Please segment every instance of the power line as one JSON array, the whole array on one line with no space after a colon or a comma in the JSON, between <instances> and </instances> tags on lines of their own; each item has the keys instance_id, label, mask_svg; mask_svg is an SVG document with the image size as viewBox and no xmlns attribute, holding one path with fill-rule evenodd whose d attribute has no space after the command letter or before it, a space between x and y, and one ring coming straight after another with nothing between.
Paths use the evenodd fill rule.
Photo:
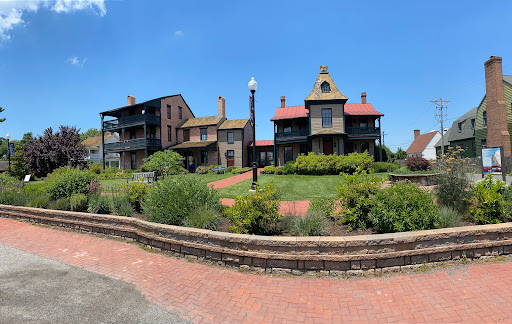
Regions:
<instances>
[{"instance_id":1,"label":"power line","mask_svg":"<svg viewBox=\"0 0 512 324\"><path fill-rule=\"evenodd\" d=\"M440 99L438 100L431 100L429 101L436 104L436 107L440 112L438 116L436 113L436 117L440 119L441 129L441 151L444 156L444 134L443 119L445 119L445 115L443 115L443 108L447 109L447 106L442 103L447 103L451 101Z\"/></svg>"}]
</instances>

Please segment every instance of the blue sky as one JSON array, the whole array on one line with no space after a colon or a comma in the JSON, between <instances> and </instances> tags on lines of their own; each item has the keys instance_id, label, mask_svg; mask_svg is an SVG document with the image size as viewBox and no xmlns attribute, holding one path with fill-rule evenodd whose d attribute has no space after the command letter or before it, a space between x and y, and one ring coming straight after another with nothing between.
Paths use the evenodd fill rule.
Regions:
<instances>
[{"instance_id":1,"label":"blue sky","mask_svg":"<svg viewBox=\"0 0 512 324\"><path fill-rule=\"evenodd\" d=\"M217 96L226 97L226 111L228 119L249 118L247 83L253 75L259 84L256 97L257 139L272 139L273 126L269 120L280 103L280 96L286 96L286 105L302 105L313 86L321 65L327 65L338 87L349 99L348 103L360 103L360 92L367 92L368 102L385 115L382 124L386 133L385 144L394 151L400 146L405 149L411 143L415 127L424 132L439 128L435 116L435 107L429 100L441 97L451 100L447 110L449 123L479 103L485 93L484 62L492 55L502 56L504 74L512 74L512 1L494 1L492 5L468 1L254 1L102 1L86 0L81 2L51 1L0 1L0 106L4 107L7 121L0 125L0 135L10 132L14 139L20 139L25 131L40 135L45 128L61 125L75 125L83 130L100 127L99 112L125 105L127 95L134 95L138 102L180 92L197 116L217 115Z\"/></svg>"}]
</instances>

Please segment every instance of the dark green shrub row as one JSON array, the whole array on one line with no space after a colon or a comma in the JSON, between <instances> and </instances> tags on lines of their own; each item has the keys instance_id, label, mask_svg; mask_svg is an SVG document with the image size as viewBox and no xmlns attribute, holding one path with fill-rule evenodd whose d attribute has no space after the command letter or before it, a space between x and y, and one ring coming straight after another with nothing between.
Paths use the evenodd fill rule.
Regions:
<instances>
[{"instance_id":1,"label":"dark green shrub row","mask_svg":"<svg viewBox=\"0 0 512 324\"><path fill-rule=\"evenodd\" d=\"M371 168L375 173L388 172L393 172L400 168L400 164L397 162L375 162L371 164Z\"/></svg>"},{"instance_id":2,"label":"dark green shrub row","mask_svg":"<svg viewBox=\"0 0 512 324\"><path fill-rule=\"evenodd\" d=\"M373 161L373 157L366 152L362 153L351 153L347 155L327 155L310 153L307 155L298 155L296 162L296 173L307 175L326 175L330 174L333 175L343 173L351 174L358 170L368 170Z\"/></svg>"},{"instance_id":3,"label":"dark green shrub row","mask_svg":"<svg viewBox=\"0 0 512 324\"><path fill-rule=\"evenodd\" d=\"M236 168L231 170L231 173L236 174L241 174L249 171L253 168L249 167L245 167L243 168Z\"/></svg>"}]
</instances>

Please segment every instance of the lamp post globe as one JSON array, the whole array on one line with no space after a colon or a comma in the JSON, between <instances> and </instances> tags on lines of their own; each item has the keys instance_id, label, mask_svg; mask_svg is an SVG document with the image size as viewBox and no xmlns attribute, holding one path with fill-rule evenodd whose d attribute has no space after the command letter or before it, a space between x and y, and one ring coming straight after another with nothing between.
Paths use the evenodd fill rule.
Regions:
<instances>
[{"instance_id":1,"label":"lamp post globe","mask_svg":"<svg viewBox=\"0 0 512 324\"><path fill-rule=\"evenodd\" d=\"M257 187L257 172L256 151L256 147L255 124L255 103L254 98L256 90L258 85L253 76L251 79L248 84L248 87L252 95L250 98L250 121L252 126L253 136L252 146L253 146L252 154L253 162L252 160L253 174L253 181L251 187L251 191L255 191Z\"/></svg>"}]
</instances>

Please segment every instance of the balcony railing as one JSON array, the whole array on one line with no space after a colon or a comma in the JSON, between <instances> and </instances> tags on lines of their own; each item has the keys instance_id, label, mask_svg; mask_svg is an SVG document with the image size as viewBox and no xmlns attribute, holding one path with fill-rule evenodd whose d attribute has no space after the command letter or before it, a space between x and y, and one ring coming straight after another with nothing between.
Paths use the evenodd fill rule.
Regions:
<instances>
[{"instance_id":1,"label":"balcony railing","mask_svg":"<svg viewBox=\"0 0 512 324\"><path fill-rule=\"evenodd\" d=\"M160 116L152 114L144 113L146 114L141 114L120 118L115 120L107 121L103 122L103 129L108 130L120 128L135 124L151 123L160 124Z\"/></svg>"},{"instance_id":2,"label":"balcony railing","mask_svg":"<svg viewBox=\"0 0 512 324\"><path fill-rule=\"evenodd\" d=\"M105 143L105 152L109 152L129 150L140 149L148 147L161 147L161 140L152 138L140 138L138 139L127 140L123 141L110 143Z\"/></svg>"},{"instance_id":3,"label":"balcony railing","mask_svg":"<svg viewBox=\"0 0 512 324\"><path fill-rule=\"evenodd\" d=\"M288 132L280 132L276 133L276 139L279 140L283 140L295 138L307 137L309 134L309 129L304 129L306 130L296 130Z\"/></svg>"},{"instance_id":4,"label":"balcony railing","mask_svg":"<svg viewBox=\"0 0 512 324\"><path fill-rule=\"evenodd\" d=\"M378 127L347 127L345 132L349 135L373 135L378 136L380 132L380 128Z\"/></svg>"}]
</instances>

